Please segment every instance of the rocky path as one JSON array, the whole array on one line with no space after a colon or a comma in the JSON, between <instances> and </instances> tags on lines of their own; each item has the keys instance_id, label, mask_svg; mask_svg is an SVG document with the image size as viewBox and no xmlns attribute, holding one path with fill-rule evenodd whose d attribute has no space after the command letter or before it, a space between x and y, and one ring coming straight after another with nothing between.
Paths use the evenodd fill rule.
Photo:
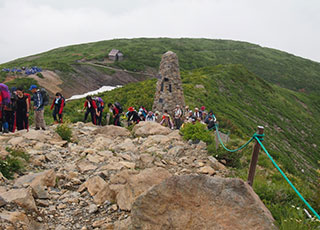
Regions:
<instances>
[{"instance_id":1,"label":"rocky path","mask_svg":"<svg viewBox=\"0 0 320 230\"><path fill-rule=\"evenodd\" d=\"M6 135L0 136L1 146L13 148L21 148L31 155L31 162L25 174L17 176L12 182L2 178L0 189L0 229L55 229L59 230L68 229L127 229L126 224L127 219L130 220L132 205L138 196L146 191L151 187L174 175L183 175L192 173L223 176L226 171L225 167L214 158L207 155L205 143L194 144L183 141L178 131L172 131L157 124L148 122L137 125L131 134L126 128L111 126L99 127L81 123L72 125L74 143L68 143L60 138L54 130L55 126L50 127L45 131L30 130L28 133L24 131ZM3 147L1 155L7 154Z\"/></svg>"}]
</instances>

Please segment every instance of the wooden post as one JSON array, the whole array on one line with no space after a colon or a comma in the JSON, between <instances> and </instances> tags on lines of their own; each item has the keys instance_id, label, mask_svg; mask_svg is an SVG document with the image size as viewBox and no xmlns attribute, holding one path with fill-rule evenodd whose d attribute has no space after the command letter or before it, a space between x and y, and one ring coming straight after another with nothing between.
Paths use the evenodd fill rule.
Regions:
<instances>
[{"instance_id":1,"label":"wooden post","mask_svg":"<svg viewBox=\"0 0 320 230\"><path fill-rule=\"evenodd\" d=\"M249 171L248 176L248 181L247 181L250 186L252 187L255 174L256 167L258 159L259 152L261 147L259 143L255 139L255 144L253 148L252 159L251 159ZM258 134L263 134L264 130L264 127L262 126L258 126Z\"/></svg>"}]
</instances>

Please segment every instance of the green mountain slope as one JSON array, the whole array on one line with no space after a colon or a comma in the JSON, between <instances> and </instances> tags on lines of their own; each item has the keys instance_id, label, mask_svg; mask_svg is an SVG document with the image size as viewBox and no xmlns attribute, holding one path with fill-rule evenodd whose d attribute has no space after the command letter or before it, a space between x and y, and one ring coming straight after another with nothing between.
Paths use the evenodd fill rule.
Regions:
<instances>
[{"instance_id":1,"label":"green mountain slope","mask_svg":"<svg viewBox=\"0 0 320 230\"><path fill-rule=\"evenodd\" d=\"M320 211L319 189L318 180L319 176L316 171L320 166L320 153L319 149L320 143L320 122L317 118L320 114L320 100L304 94L281 88L275 85L270 84L240 65L217 65L219 66L201 68L190 71L186 70L181 73L186 102L192 109L204 105L215 113L220 124L221 130L231 133L229 147L234 149L244 143L255 132L258 125L264 125L266 135L264 144L276 161L300 191L318 212ZM254 189L267 206L271 210L281 229L304 229L305 225L309 229L313 229L302 211L293 209L291 205L305 207L294 192L286 183L265 155L261 153L259 159L254 185ZM99 95L107 102L119 101L126 109L130 106L138 107L142 104L151 110L157 80L153 79L142 82L129 84L121 88ZM229 155L222 149L210 150L213 155L224 156L228 158L239 158L240 162L232 171L231 176L241 177L246 180L250 161L252 148L250 146L236 155ZM82 119L83 114L74 112L76 108L82 108L83 100L69 102L66 108L66 116L74 121ZM290 218L305 219L299 224L290 222Z\"/></svg>"},{"instance_id":2,"label":"green mountain slope","mask_svg":"<svg viewBox=\"0 0 320 230\"><path fill-rule=\"evenodd\" d=\"M106 58L109 51L113 48L121 49L125 56L125 60L121 62L111 63L104 63L104 65L111 66L134 71L142 71L146 70L150 67L157 71L162 54L169 50L176 52L179 57L181 69L188 70L209 66L214 66L220 64L241 64L254 73L269 82L274 83L286 88L310 92L320 93L320 63L315 62L305 59L280 51L244 42L225 40L199 39L194 39L184 38L180 39L160 38L139 38L137 39L117 39L85 44L69 46L60 48L0 65L0 68L7 67L30 66L40 66L52 70L70 74L75 72L75 66L84 64L77 60L96 62L102 61Z\"/></svg>"}]
</instances>

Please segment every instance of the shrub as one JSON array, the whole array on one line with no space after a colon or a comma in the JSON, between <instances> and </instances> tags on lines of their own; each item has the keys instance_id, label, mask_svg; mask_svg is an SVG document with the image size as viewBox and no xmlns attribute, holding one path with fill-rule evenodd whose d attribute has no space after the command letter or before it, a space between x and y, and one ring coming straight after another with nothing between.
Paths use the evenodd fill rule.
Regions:
<instances>
[{"instance_id":1,"label":"shrub","mask_svg":"<svg viewBox=\"0 0 320 230\"><path fill-rule=\"evenodd\" d=\"M67 123L63 123L63 124L58 125L56 129L56 131L63 140L68 140L66 141L71 142L72 132L72 131L68 124Z\"/></svg>"},{"instance_id":2,"label":"shrub","mask_svg":"<svg viewBox=\"0 0 320 230\"><path fill-rule=\"evenodd\" d=\"M36 74L39 78L44 79L44 77L42 73L38 73Z\"/></svg>"},{"instance_id":3,"label":"shrub","mask_svg":"<svg viewBox=\"0 0 320 230\"><path fill-rule=\"evenodd\" d=\"M189 123L187 123L182 127L180 132L185 140L200 141L200 140L203 141L209 145L210 144L214 142L214 139L210 132L210 131L207 130L206 125L196 122L195 124Z\"/></svg>"},{"instance_id":4,"label":"shrub","mask_svg":"<svg viewBox=\"0 0 320 230\"><path fill-rule=\"evenodd\" d=\"M29 155L24 152L25 151L14 149L9 148L5 149L10 153L3 159L0 159L0 171L6 178L11 179L13 178L13 174L22 172L25 166L24 161L29 161Z\"/></svg>"}]
</instances>

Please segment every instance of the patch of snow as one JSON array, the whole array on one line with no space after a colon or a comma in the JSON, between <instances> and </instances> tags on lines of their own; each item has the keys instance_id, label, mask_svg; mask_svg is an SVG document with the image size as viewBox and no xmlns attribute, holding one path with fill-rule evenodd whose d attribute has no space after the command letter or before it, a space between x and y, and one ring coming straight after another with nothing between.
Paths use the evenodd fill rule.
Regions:
<instances>
[{"instance_id":1,"label":"patch of snow","mask_svg":"<svg viewBox=\"0 0 320 230\"><path fill-rule=\"evenodd\" d=\"M66 100L66 101L78 99L84 98L89 95L95 95L103 92L110 91L116 88L123 87L120 85L116 85L118 86L103 86L100 88L96 90L88 92L84 94L80 95L74 95L71 97L67 99Z\"/></svg>"}]
</instances>

